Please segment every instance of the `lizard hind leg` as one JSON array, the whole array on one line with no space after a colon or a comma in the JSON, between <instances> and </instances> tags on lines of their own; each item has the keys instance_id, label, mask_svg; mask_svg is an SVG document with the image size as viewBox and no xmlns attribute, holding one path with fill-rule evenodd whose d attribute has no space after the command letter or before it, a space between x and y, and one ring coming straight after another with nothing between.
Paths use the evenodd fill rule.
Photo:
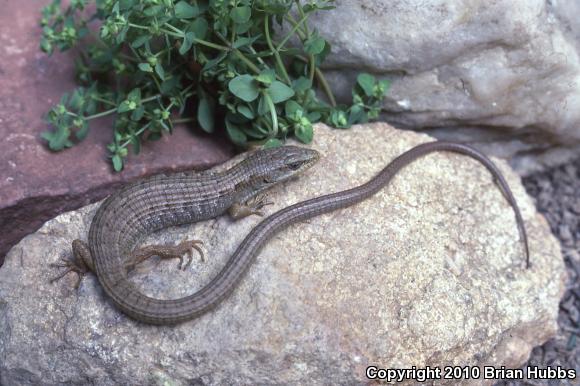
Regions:
<instances>
[{"instance_id":1,"label":"lizard hind leg","mask_svg":"<svg viewBox=\"0 0 580 386\"><path fill-rule=\"evenodd\" d=\"M60 268L66 268L58 275L49 280L51 284L59 280L71 272L77 273L77 280L74 286L75 289L78 289L84 275L90 271L94 272L95 270L91 254L87 244L80 240L77 239L72 242L73 258L69 259L61 258L59 263L54 263L50 264L51 267Z\"/></svg>"},{"instance_id":2,"label":"lizard hind leg","mask_svg":"<svg viewBox=\"0 0 580 386\"><path fill-rule=\"evenodd\" d=\"M158 256L163 259L170 259L174 258L179 259L178 269L186 270L192 261L193 250L195 249L200 255L202 261L205 261L205 257L203 251L200 246L204 243L199 240L184 240L175 246L169 245L151 245L140 248L133 251L125 265L127 271L132 271L137 265L153 256ZM186 264L183 264L184 256L187 256L188 260Z\"/></svg>"}]
</instances>

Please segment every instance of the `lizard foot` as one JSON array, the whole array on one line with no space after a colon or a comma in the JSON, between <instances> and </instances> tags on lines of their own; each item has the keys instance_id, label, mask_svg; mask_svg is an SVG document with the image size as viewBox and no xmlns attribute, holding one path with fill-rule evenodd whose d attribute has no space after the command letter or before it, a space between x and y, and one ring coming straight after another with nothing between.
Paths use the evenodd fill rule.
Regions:
<instances>
[{"instance_id":1,"label":"lizard foot","mask_svg":"<svg viewBox=\"0 0 580 386\"><path fill-rule=\"evenodd\" d=\"M246 203L247 206L253 210L255 215L256 214L261 216L265 215L261 211L264 207L269 205L273 205L274 203L270 201L268 201L268 197L267 193L263 193L256 196Z\"/></svg>"},{"instance_id":2,"label":"lizard foot","mask_svg":"<svg viewBox=\"0 0 580 386\"><path fill-rule=\"evenodd\" d=\"M252 215L264 216L262 210L265 206L273 204L273 202L267 201L267 194L261 194L254 197L245 203L235 203L230 207L228 212L233 219L236 220Z\"/></svg>"},{"instance_id":3,"label":"lizard foot","mask_svg":"<svg viewBox=\"0 0 580 386\"><path fill-rule=\"evenodd\" d=\"M140 248L134 251L125 266L128 271L132 271L135 267L137 265L153 256L158 256L163 259L179 258L179 262L178 269L186 270L192 261L193 250L195 249L200 255L202 261L205 261L205 257L203 251L199 245L203 245L203 242L199 240L185 240L175 246L161 245L153 245ZM184 255L187 255L188 259L187 263L184 266Z\"/></svg>"},{"instance_id":4,"label":"lizard foot","mask_svg":"<svg viewBox=\"0 0 580 386\"><path fill-rule=\"evenodd\" d=\"M90 271L94 271L92 260L87 244L79 240L74 240L72 244L73 254L73 258L71 259L60 258L60 262L50 264L51 267L59 268L66 268L60 274L53 278L48 282L53 283L59 280L71 272L77 273L77 280L74 286L75 289L78 289L84 276Z\"/></svg>"}]
</instances>

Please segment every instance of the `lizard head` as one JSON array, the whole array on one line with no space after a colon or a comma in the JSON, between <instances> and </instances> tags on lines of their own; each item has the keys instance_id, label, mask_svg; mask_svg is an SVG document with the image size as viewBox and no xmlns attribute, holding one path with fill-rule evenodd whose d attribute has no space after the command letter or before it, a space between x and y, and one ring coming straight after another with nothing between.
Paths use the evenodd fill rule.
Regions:
<instances>
[{"instance_id":1,"label":"lizard head","mask_svg":"<svg viewBox=\"0 0 580 386\"><path fill-rule=\"evenodd\" d=\"M283 146L279 147L261 150L255 153L251 158L255 158L252 163L253 175L253 179L258 181L257 185L272 185L286 180L299 174L313 165L320 159L320 153L315 150L296 146Z\"/></svg>"},{"instance_id":2,"label":"lizard head","mask_svg":"<svg viewBox=\"0 0 580 386\"><path fill-rule=\"evenodd\" d=\"M320 159L320 153L316 150L295 146L283 146L281 147L260 150L255 152L242 162L246 168L247 176L245 183L246 189L244 200L256 194L269 188L274 185L287 180L299 174L313 165Z\"/></svg>"}]
</instances>

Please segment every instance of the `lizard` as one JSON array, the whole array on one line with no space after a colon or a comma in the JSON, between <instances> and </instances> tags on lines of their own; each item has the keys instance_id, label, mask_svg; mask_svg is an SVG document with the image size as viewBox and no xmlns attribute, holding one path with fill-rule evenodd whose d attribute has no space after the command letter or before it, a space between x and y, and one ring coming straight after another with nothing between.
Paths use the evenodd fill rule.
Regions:
<instances>
[{"instance_id":1,"label":"lizard","mask_svg":"<svg viewBox=\"0 0 580 386\"><path fill-rule=\"evenodd\" d=\"M265 201L264 192L271 187L295 176L314 165L320 158L318 151L302 147L288 146L259 150L224 172L188 172L155 175L127 185L107 198L97 211L91 223L87 243L77 239L72 242L73 258L55 266L67 268L54 281L71 272L78 273L77 289L83 276L90 271L96 274L106 294L121 311L140 322L162 325L181 323L199 316L216 306L232 292L252 263L261 249L272 236L291 224L358 203L370 197L386 186L401 169L418 158L437 151L448 151L462 154L477 160L488 169L514 212L521 239L525 247L526 267L530 267L528 239L519 207L506 181L499 170L489 158L470 146L453 142L435 141L416 146L397 157L368 182L350 189L313 198L284 208L264 219L252 229L218 274L204 287L192 295L172 300L160 300L142 294L128 279L127 272L140 262L154 255L164 258L180 258L180 268L184 254L197 249L203 257L199 240L184 241L176 246L148 246L133 250L146 235L163 228L210 219L228 212L235 220L254 214L263 215L261 209L270 203Z\"/></svg>"}]
</instances>

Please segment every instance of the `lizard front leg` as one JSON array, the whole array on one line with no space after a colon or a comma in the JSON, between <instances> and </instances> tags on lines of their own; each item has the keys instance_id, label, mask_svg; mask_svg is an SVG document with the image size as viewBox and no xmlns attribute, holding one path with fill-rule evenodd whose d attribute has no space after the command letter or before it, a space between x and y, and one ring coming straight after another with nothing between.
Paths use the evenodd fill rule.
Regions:
<instances>
[{"instance_id":1,"label":"lizard front leg","mask_svg":"<svg viewBox=\"0 0 580 386\"><path fill-rule=\"evenodd\" d=\"M240 203L236 202L229 208L228 213L234 220L238 220L254 214L257 215L262 216L265 214L261 211L265 206L274 204L273 202L267 201L267 194L261 194L251 199L244 203Z\"/></svg>"}]
</instances>

